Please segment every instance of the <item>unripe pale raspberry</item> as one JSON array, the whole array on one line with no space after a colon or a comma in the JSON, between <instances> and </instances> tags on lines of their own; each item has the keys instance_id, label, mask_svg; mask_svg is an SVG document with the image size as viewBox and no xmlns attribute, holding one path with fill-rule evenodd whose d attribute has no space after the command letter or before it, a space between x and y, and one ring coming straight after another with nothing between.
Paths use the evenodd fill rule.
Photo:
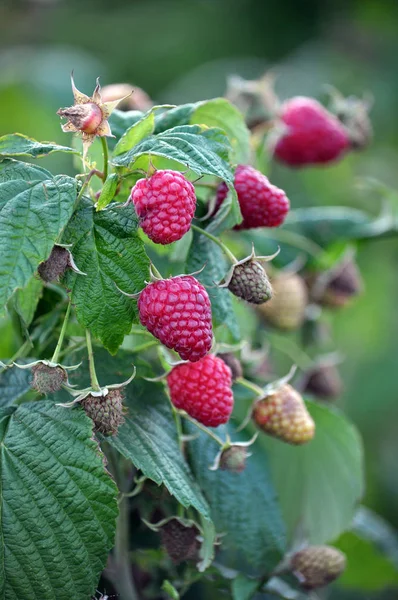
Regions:
<instances>
[{"instance_id":1,"label":"unripe pale raspberry","mask_svg":"<svg viewBox=\"0 0 398 600\"><path fill-rule=\"evenodd\" d=\"M315 429L314 421L308 412L301 395L293 388L289 384L285 384L275 391L257 402L254 407L252 417L258 427L267 434L293 445L300 445L308 442L314 437Z\"/></svg>"},{"instance_id":2,"label":"unripe pale raspberry","mask_svg":"<svg viewBox=\"0 0 398 600\"><path fill-rule=\"evenodd\" d=\"M67 376L66 372L62 367L58 366L51 367L42 363L39 363L32 367L33 380L31 384L32 388L42 394L52 393L60 390L62 386L67 380Z\"/></svg>"},{"instance_id":3,"label":"unripe pale raspberry","mask_svg":"<svg viewBox=\"0 0 398 600\"><path fill-rule=\"evenodd\" d=\"M244 471L246 467L246 462L248 455L247 447L242 446L234 445L222 452L219 465L220 469L233 473L240 473Z\"/></svg>"},{"instance_id":4,"label":"unripe pale raspberry","mask_svg":"<svg viewBox=\"0 0 398 600\"><path fill-rule=\"evenodd\" d=\"M58 281L70 265L70 252L66 248L55 245L52 250L48 259L39 265L38 270L39 275L43 281L48 282Z\"/></svg>"},{"instance_id":5,"label":"unripe pale raspberry","mask_svg":"<svg viewBox=\"0 0 398 600\"><path fill-rule=\"evenodd\" d=\"M167 552L174 564L178 565L182 562L189 560L197 560L199 557L199 550L201 545L198 537L200 533L199 529L194 525L184 525L179 519L175 518L162 525L159 531L161 536L162 542Z\"/></svg>"},{"instance_id":6,"label":"unripe pale raspberry","mask_svg":"<svg viewBox=\"0 0 398 600\"><path fill-rule=\"evenodd\" d=\"M298 577L303 588L309 590L320 588L334 581L342 574L346 567L346 558L344 554L335 548L328 546L310 546L299 551L292 556L290 563L290 568Z\"/></svg>"},{"instance_id":7,"label":"unripe pale raspberry","mask_svg":"<svg viewBox=\"0 0 398 600\"><path fill-rule=\"evenodd\" d=\"M248 165L239 165L235 172L234 185L238 198L243 219L242 223L236 226L235 229L248 229L262 227L276 227L282 224L290 208L290 203L284 191L271 184L267 177L259 171ZM215 210L216 212L226 197L228 192L227 184L223 183L218 188Z\"/></svg>"},{"instance_id":8,"label":"unripe pale raspberry","mask_svg":"<svg viewBox=\"0 0 398 600\"><path fill-rule=\"evenodd\" d=\"M336 117L329 112L318 102L314 99L306 97L295 97L283 103L280 113L281 124L277 125L283 129L274 148L274 154L277 159L293 167L298 167L308 165L325 164L338 160L350 147L350 140L346 130Z\"/></svg>"},{"instance_id":9,"label":"unripe pale raspberry","mask_svg":"<svg viewBox=\"0 0 398 600\"><path fill-rule=\"evenodd\" d=\"M192 417L204 425L211 427L216 427L228 421L233 408L232 380L231 371L223 360L213 355L208 355L195 363L177 365L171 370L167 377L171 400L174 406L185 411Z\"/></svg>"},{"instance_id":10,"label":"unripe pale raspberry","mask_svg":"<svg viewBox=\"0 0 398 600\"><path fill-rule=\"evenodd\" d=\"M308 292L303 278L296 274L288 273L281 273L272 279L273 296L269 302L262 304L258 307L259 314L266 320L266 322L279 329L286 330L293 330L299 328L304 321L305 311L308 301Z\"/></svg>"},{"instance_id":11,"label":"unripe pale raspberry","mask_svg":"<svg viewBox=\"0 0 398 600\"><path fill-rule=\"evenodd\" d=\"M227 288L236 296L241 298L250 303L257 304L263 304L272 298L272 287L263 266L257 261L253 259L234 266L233 273Z\"/></svg>"},{"instance_id":12,"label":"unripe pale raspberry","mask_svg":"<svg viewBox=\"0 0 398 600\"><path fill-rule=\"evenodd\" d=\"M140 294L138 302L139 317L142 324L158 339L167 347L176 351L183 360L197 361L207 354L212 344L212 320L210 300L206 290L194 277L189 275L175 277L150 283Z\"/></svg>"},{"instance_id":13,"label":"unripe pale raspberry","mask_svg":"<svg viewBox=\"0 0 398 600\"><path fill-rule=\"evenodd\" d=\"M181 172L169 170L158 170L151 177L140 179L131 190L131 200L134 204L136 212L140 220L140 224L143 230L154 243L163 244L169 244L178 240L190 229L196 206L196 198L194 186Z\"/></svg>"},{"instance_id":14,"label":"unripe pale raspberry","mask_svg":"<svg viewBox=\"0 0 398 600\"><path fill-rule=\"evenodd\" d=\"M94 430L107 436L115 435L120 425L124 422L123 409L123 394L121 390L117 389L110 389L106 396L94 396L91 394L88 395L80 402L88 417L90 417L94 423Z\"/></svg>"},{"instance_id":15,"label":"unripe pale raspberry","mask_svg":"<svg viewBox=\"0 0 398 600\"><path fill-rule=\"evenodd\" d=\"M216 355L222 359L231 370L232 376L232 380L234 381L239 378L242 377L243 373L242 366L240 361L231 351L226 353L220 353Z\"/></svg>"}]
</instances>

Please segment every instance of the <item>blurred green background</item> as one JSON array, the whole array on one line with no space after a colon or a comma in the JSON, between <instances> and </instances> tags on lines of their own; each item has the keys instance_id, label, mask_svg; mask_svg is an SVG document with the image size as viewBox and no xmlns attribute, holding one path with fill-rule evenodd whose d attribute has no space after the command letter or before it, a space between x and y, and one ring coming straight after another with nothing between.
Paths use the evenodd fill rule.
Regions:
<instances>
[{"instance_id":1,"label":"blurred green background","mask_svg":"<svg viewBox=\"0 0 398 600\"><path fill-rule=\"evenodd\" d=\"M0 134L19 131L41 140L68 141L62 133L56 109L71 104L70 73L74 69L77 87L90 94L98 74L103 84L129 82L143 87L157 103L180 103L199 100L224 94L227 75L238 74L246 78L255 78L271 67L279 74L276 87L282 98L302 94L326 99L324 84L330 83L346 94L372 93L375 100L371 115L375 132L374 142L366 151L348 156L338 165L329 168L298 171L272 166L270 175L272 180L286 189L293 207L330 204L360 207L377 215L382 205L381 198L363 188L363 178L374 177L398 190L398 120L396 116L398 92L398 2L375 0L139 0L33 0L22 2L3 0L0 6ZM398 396L397 373L398 342L397 279L398 247L395 238L363 245L358 258L366 286L365 292L355 304L332 316L335 344L345 358L341 368L345 383L345 391L340 403L364 435L367 472L367 489L365 503L398 528ZM18 344L5 323L1 331L1 356L12 355ZM70 157L55 155L43 163L56 171L74 173ZM339 590L335 598L375 598L372 592L351 592ZM387 597L397 598L398 590Z\"/></svg>"}]
</instances>

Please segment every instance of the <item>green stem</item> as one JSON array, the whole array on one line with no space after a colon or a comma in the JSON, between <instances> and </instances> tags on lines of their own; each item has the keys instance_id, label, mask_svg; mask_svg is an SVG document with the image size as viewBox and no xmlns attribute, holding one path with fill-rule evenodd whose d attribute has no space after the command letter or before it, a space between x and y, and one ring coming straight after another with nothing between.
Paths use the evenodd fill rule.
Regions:
<instances>
[{"instance_id":1,"label":"green stem","mask_svg":"<svg viewBox=\"0 0 398 600\"><path fill-rule=\"evenodd\" d=\"M154 275L160 279L164 279L163 278L161 274L152 262L151 263L151 270Z\"/></svg>"},{"instance_id":2,"label":"green stem","mask_svg":"<svg viewBox=\"0 0 398 600\"><path fill-rule=\"evenodd\" d=\"M157 341L151 341L135 346L136 347L129 351L133 353L142 352L150 348L158 345L160 343Z\"/></svg>"},{"instance_id":3,"label":"green stem","mask_svg":"<svg viewBox=\"0 0 398 600\"><path fill-rule=\"evenodd\" d=\"M108 175L109 158L108 147L106 137L102 136L101 139L100 137L103 151L104 163L104 167L103 171L104 181L107 179Z\"/></svg>"},{"instance_id":4,"label":"green stem","mask_svg":"<svg viewBox=\"0 0 398 600\"><path fill-rule=\"evenodd\" d=\"M191 417L186 413L184 412L179 413L179 414L192 423L199 429L209 436L210 437L215 441L222 447L225 445L225 442L214 433L206 427Z\"/></svg>"},{"instance_id":5,"label":"green stem","mask_svg":"<svg viewBox=\"0 0 398 600\"><path fill-rule=\"evenodd\" d=\"M128 497L126 496L128 479L125 467L127 464L122 457L115 452L111 447L106 454L108 459L108 466L115 480L122 495L119 503L119 514L117 519L115 545L112 556L111 567L107 572L107 576L111 581L118 593L119 600L139 600L139 596L134 583L132 575L129 544L130 536L129 508Z\"/></svg>"},{"instance_id":6,"label":"green stem","mask_svg":"<svg viewBox=\"0 0 398 600\"><path fill-rule=\"evenodd\" d=\"M60 334L56 348L52 357L51 362L57 363L59 358L59 356L64 339L70 314L71 308L71 302L69 302L64 319Z\"/></svg>"},{"instance_id":7,"label":"green stem","mask_svg":"<svg viewBox=\"0 0 398 600\"><path fill-rule=\"evenodd\" d=\"M100 386L97 377L95 367L93 351L90 331L87 328L86 333L86 340L88 356L90 377L92 388L95 391L100 391Z\"/></svg>"},{"instance_id":8,"label":"green stem","mask_svg":"<svg viewBox=\"0 0 398 600\"><path fill-rule=\"evenodd\" d=\"M33 346L32 342L30 340L26 340L23 344L18 350L10 359L8 363L8 364L3 367L0 368L0 374L2 373L14 363L17 359L25 356L26 354Z\"/></svg>"},{"instance_id":9,"label":"green stem","mask_svg":"<svg viewBox=\"0 0 398 600\"><path fill-rule=\"evenodd\" d=\"M207 231L197 226L192 224L190 228L204 235L209 239L213 241L214 243L218 245L227 256L231 262L233 264L237 264L237 261L238 262L236 258L233 254L221 240L220 240Z\"/></svg>"},{"instance_id":10,"label":"green stem","mask_svg":"<svg viewBox=\"0 0 398 600\"><path fill-rule=\"evenodd\" d=\"M263 397L264 395L264 390L255 384L249 381L242 377L236 379L236 383L238 383L244 387L252 391L256 394L257 397Z\"/></svg>"}]
</instances>

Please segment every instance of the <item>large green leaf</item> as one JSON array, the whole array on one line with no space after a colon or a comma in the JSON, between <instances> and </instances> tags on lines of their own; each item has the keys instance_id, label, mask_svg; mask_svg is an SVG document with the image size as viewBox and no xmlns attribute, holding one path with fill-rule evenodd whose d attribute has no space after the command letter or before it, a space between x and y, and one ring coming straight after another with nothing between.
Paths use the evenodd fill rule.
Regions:
<instances>
[{"instance_id":1,"label":"large green leaf","mask_svg":"<svg viewBox=\"0 0 398 600\"><path fill-rule=\"evenodd\" d=\"M1 230L0 251L0 306L2 308L17 288L22 288L27 284L40 263L47 259L55 242L59 239L60 235L71 217L76 197L76 184L74 179L66 176L53 176L44 169L28 164L11 160L5 160L0 165L0 226Z\"/></svg>"},{"instance_id":2,"label":"large green leaf","mask_svg":"<svg viewBox=\"0 0 398 600\"><path fill-rule=\"evenodd\" d=\"M347 569L339 579L339 586L364 590L368 592L382 591L389 587L396 587L398 590L398 570L397 565L370 540L366 539L353 531L350 531L343 534L335 545L345 553L347 557Z\"/></svg>"},{"instance_id":3,"label":"large green leaf","mask_svg":"<svg viewBox=\"0 0 398 600\"><path fill-rule=\"evenodd\" d=\"M198 103L192 113L189 122L193 124L205 125L222 129L225 133L230 141L233 149L233 156L234 162L241 163L245 163L249 161L250 155L250 133L247 127L243 116L238 109L227 100L223 98L217 98L210 100Z\"/></svg>"},{"instance_id":4,"label":"large green leaf","mask_svg":"<svg viewBox=\"0 0 398 600\"><path fill-rule=\"evenodd\" d=\"M117 489L104 467L97 444L92 438L92 424L81 409L71 410L54 406L52 401L22 404L17 409L5 408L0 411L0 435L1 445L0 478L1 482L0 577L0 600L7 600L87 600L94 592L114 539L117 510Z\"/></svg>"},{"instance_id":5,"label":"large green leaf","mask_svg":"<svg viewBox=\"0 0 398 600\"><path fill-rule=\"evenodd\" d=\"M363 490L362 444L357 430L342 414L319 404L308 402L307 406L316 424L316 434L312 441L300 447L295 447L261 434L258 439L267 452L274 480L279 496L290 539L294 538L296 529L307 537L310 543L321 544L334 540L350 525Z\"/></svg>"},{"instance_id":6,"label":"large green leaf","mask_svg":"<svg viewBox=\"0 0 398 600\"><path fill-rule=\"evenodd\" d=\"M8 134L0 137L0 157L27 156L34 158L45 156L54 152L62 152L79 154L76 150L68 147L58 145L52 142L40 142L21 134L18 133L14 134Z\"/></svg>"},{"instance_id":7,"label":"large green leaf","mask_svg":"<svg viewBox=\"0 0 398 600\"><path fill-rule=\"evenodd\" d=\"M127 129L116 145L113 151L113 155L117 156L128 151L139 143L144 138L153 133L155 124L155 119L154 112L152 111L140 120Z\"/></svg>"},{"instance_id":8,"label":"large green leaf","mask_svg":"<svg viewBox=\"0 0 398 600\"><path fill-rule=\"evenodd\" d=\"M5 369L0 366L0 407L5 407L10 405L23 396L30 388L30 382L32 378L30 370L14 368L12 367ZM25 361L17 361L21 363Z\"/></svg>"},{"instance_id":9,"label":"large green leaf","mask_svg":"<svg viewBox=\"0 0 398 600\"><path fill-rule=\"evenodd\" d=\"M79 322L96 336L110 352L115 353L122 342L125 334L129 333L132 323L137 321L137 310L136 301L123 295L116 287L130 293L140 292L149 278L149 260L146 255L143 244L138 235L138 221L131 207L119 207L96 212L91 204L84 202L71 221L63 237L63 243L72 244L71 250L77 265L86 275L79 275L69 270L64 280L71 293L72 302L76 307L76 312Z\"/></svg>"},{"instance_id":10,"label":"large green leaf","mask_svg":"<svg viewBox=\"0 0 398 600\"><path fill-rule=\"evenodd\" d=\"M202 432L197 439L189 442L188 449L193 470L210 504L212 518L219 533L226 534L222 538L222 547L226 552L220 559L228 567L261 575L265 575L271 572L281 559L285 551L285 529L268 467L266 454L257 442L249 448L253 455L248 459L246 469L240 474L217 470L213 472L209 469L219 449L218 445ZM217 434L222 438L226 436L227 428L222 426L217 429ZM197 433L195 426L188 426L188 432ZM236 439L236 433L230 430L231 438Z\"/></svg>"},{"instance_id":11,"label":"large green leaf","mask_svg":"<svg viewBox=\"0 0 398 600\"><path fill-rule=\"evenodd\" d=\"M233 308L231 294L228 289L217 287L215 284L221 281L228 271L230 266L227 262L221 249L215 243L196 231L194 231L193 239L188 256L186 267L186 272L194 272L198 271L204 267L196 276L207 289L211 302L213 322L215 326L224 325L228 328L234 338L239 340L239 326Z\"/></svg>"},{"instance_id":12,"label":"large green leaf","mask_svg":"<svg viewBox=\"0 0 398 600\"><path fill-rule=\"evenodd\" d=\"M165 111L161 114L156 116L155 123L155 132L156 134L164 132L169 129L179 126L188 125L190 121L190 118L194 110L198 103L188 103Z\"/></svg>"},{"instance_id":13,"label":"large green leaf","mask_svg":"<svg viewBox=\"0 0 398 600\"><path fill-rule=\"evenodd\" d=\"M198 510L204 517L209 518L209 509L197 484L194 480L179 448L175 424L169 402L162 384L150 382L137 378L126 388L126 400L128 411L125 424L120 427L118 435L107 439L118 451L128 458L149 478L159 484L164 484L172 495L185 507L192 506Z\"/></svg>"},{"instance_id":14,"label":"large green leaf","mask_svg":"<svg viewBox=\"0 0 398 600\"><path fill-rule=\"evenodd\" d=\"M118 166L133 167L136 160L142 155L153 155L179 162L200 175L204 174L213 175L224 180L232 186L233 182L233 173L228 163L230 147L229 141L219 130L211 129L204 129L197 125L175 127L157 135L152 135L144 139L129 151L114 158L114 164Z\"/></svg>"},{"instance_id":15,"label":"large green leaf","mask_svg":"<svg viewBox=\"0 0 398 600\"><path fill-rule=\"evenodd\" d=\"M144 112L136 110L128 111L122 111L115 109L112 113L109 118L109 122L113 136L116 136L113 138L109 138L108 143L110 148L114 148L117 142L123 135L133 124L139 122L144 116Z\"/></svg>"},{"instance_id":16,"label":"large green leaf","mask_svg":"<svg viewBox=\"0 0 398 600\"><path fill-rule=\"evenodd\" d=\"M11 301L15 310L19 316L25 328L29 327L33 319L39 301L43 293L43 282L38 276L33 276L28 283L22 290L18 288Z\"/></svg>"},{"instance_id":17,"label":"large green leaf","mask_svg":"<svg viewBox=\"0 0 398 600\"><path fill-rule=\"evenodd\" d=\"M376 218L360 210L342 206L332 206L330 207L314 207L297 209L290 212L284 225L284 229L292 231L310 239L323 247L337 241L346 240L353 240L373 238L390 235L398 231L398 221L392 213L382 214Z\"/></svg>"}]
</instances>

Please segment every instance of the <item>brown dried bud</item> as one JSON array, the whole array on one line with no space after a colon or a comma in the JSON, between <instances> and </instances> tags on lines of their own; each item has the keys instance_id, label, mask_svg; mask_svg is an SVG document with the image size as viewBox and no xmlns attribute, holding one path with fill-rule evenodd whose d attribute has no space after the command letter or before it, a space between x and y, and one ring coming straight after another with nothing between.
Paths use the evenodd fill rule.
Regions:
<instances>
[{"instance_id":1,"label":"brown dried bud","mask_svg":"<svg viewBox=\"0 0 398 600\"><path fill-rule=\"evenodd\" d=\"M55 244L48 259L40 264L38 268L38 272L42 280L46 282L58 282L67 269L70 265L70 252L66 248L56 245Z\"/></svg>"},{"instance_id":2,"label":"brown dried bud","mask_svg":"<svg viewBox=\"0 0 398 600\"><path fill-rule=\"evenodd\" d=\"M329 364L317 366L307 374L303 392L311 394L317 398L332 400L341 395L343 387L340 375L335 365Z\"/></svg>"},{"instance_id":3,"label":"brown dried bud","mask_svg":"<svg viewBox=\"0 0 398 600\"><path fill-rule=\"evenodd\" d=\"M233 445L221 453L219 465L219 469L235 473L240 473L244 470L246 466L246 462L248 455L247 448L244 446L237 445Z\"/></svg>"},{"instance_id":4,"label":"brown dried bud","mask_svg":"<svg viewBox=\"0 0 398 600\"><path fill-rule=\"evenodd\" d=\"M160 529L160 533L163 545L173 562L177 565L186 560L197 560L199 556L200 542L197 538L200 533L198 528L194 525L184 525L178 518L173 518L163 525Z\"/></svg>"},{"instance_id":5,"label":"brown dried bud","mask_svg":"<svg viewBox=\"0 0 398 600\"><path fill-rule=\"evenodd\" d=\"M231 369L233 382L234 381L242 376L243 374L242 366L239 359L231 352L225 353L220 353L216 355L223 360L227 366Z\"/></svg>"}]
</instances>

